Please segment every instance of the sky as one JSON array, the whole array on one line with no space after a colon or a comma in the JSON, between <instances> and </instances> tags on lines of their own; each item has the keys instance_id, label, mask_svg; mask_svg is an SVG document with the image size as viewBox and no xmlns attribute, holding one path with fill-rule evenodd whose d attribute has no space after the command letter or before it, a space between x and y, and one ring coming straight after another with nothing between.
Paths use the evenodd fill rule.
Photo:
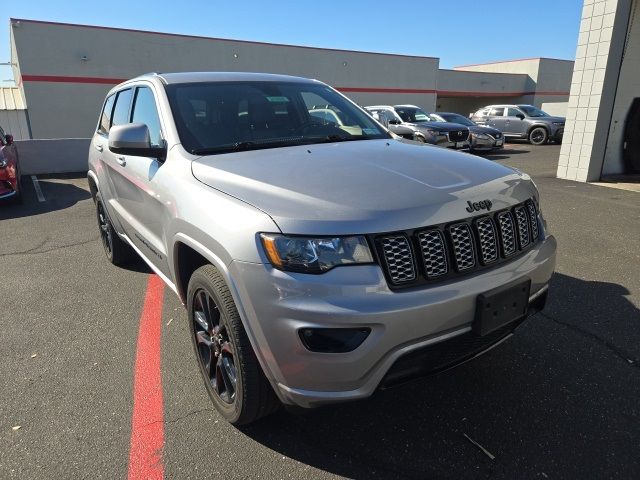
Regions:
<instances>
[{"instance_id":1,"label":"sky","mask_svg":"<svg viewBox=\"0 0 640 480\"><path fill-rule=\"evenodd\" d=\"M499 60L535 57L574 59L583 0L422 0L417 2L358 0L317 2L312 0L282 1L239 0L234 1L152 0L114 0L104 3L70 0L59 2L47 0L7 1L0 15L0 63L10 62L9 35L9 17L96 25L310 46L439 57L441 68ZM12 77L11 68L0 65L0 79L5 86Z\"/></svg>"}]
</instances>

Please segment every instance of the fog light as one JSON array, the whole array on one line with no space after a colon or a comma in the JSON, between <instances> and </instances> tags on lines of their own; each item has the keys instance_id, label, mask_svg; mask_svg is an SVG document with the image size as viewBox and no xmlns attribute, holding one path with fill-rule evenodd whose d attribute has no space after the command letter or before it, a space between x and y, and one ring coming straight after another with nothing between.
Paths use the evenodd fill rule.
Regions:
<instances>
[{"instance_id":1,"label":"fog light","mask_svg":"<svg viewBox=\"0 0 640 480\"><path fill-rule=\"evenodd\" d=\"M340 353L351 352L361 345L371 332L371 328L304 328L299 330L299 335L305 347L309 350L314 352L331 353Z\"/></svg>"}]
</instances>

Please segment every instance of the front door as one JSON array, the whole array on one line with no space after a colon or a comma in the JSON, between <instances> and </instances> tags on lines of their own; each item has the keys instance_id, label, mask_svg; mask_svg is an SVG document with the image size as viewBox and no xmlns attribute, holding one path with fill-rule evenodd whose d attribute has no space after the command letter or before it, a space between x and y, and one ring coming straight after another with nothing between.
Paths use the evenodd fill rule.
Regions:
<instances>
[{"instance_id":1,"label":"front door","mask_svg":"<svg viewBox=\"0 0 640 480\"><path fill-rule=\"evenodd\" d=\"M122 226L130 240L147 258L153 264L166 275L170 274L164 237L163 220L167 214L167 203L159 186L159 179L163 165L161 159L109 153L109 164L111 181L114 188L114 198L111 203L121 221ZM142 123L149 127L151 146L158 147L164 145L160 120L153 91L150 86L138 86L128 91L130 107L125 109L124 104L119 108L122 92L117 97L113 117L113 125L128 123Z\"/></svg>"},{"instance_id":2,"label":"front door","mask_svg":"<svg viewBox=\"0 0 640 480\"><path fill-rule=\"evenodd\" d=\"M517 108L509 107L506 112L505 121L505 128L504 133L516 136L520 136L526 134L526 124L524 120L524 113Z\"/></svg>"}]
</instances>

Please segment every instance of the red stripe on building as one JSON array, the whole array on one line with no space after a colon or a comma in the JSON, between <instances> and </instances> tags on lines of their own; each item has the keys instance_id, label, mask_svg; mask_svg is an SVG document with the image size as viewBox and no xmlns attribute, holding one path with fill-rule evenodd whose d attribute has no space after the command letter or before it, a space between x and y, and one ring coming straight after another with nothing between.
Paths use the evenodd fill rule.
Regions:
<instances>
[{"instance_id":1,"label":"red stripe on building","mask_svg":"<svg viewBox=\"0 0 640 480\"><path fill-rule=\"evenodd\" d=\"M146 479L163 480L164 472L162 454L164 443L163 401L160 358L161 336L161 322L163 302L164 284L157 275L151 275L148 281L144 304L140 320L134 374L133 410L128 475L129 480Z\"/></svg>"},{"instance_id":2,"label":"red stripe on building","mask_svg":"<svg viewBox=\"0 0 640 480\"><path fill-rule=\"evenodd\" d=\"M531 95L562 96L568 96L570 92L537 92L533 91L523 92L485 92L463 91L454 91L431 89L403 88L365 87L334 87L338 90L344 93L379 93L402 94L436 94L445 97L517 97ZM22 75L21 82L42 82L65 83L98 84L116 85L127 80L122 78L92 77L63 76L45 75Z\"/></svg>"},{"instance_id":3,"label":"red stripe on building","mask_svg":"<svg viewBox=\"0 0 640 480\"><path fill-rule=\"evenodd\" d=\"M434 94L438 92L433 89L418 89L396 88L363 87L333 87L337 90L342 92L363 93L401 93L424 94Z\"/></svg>"},{"instance_id":4,"label":"red stripe on building","mask_svg":"<svg viewBox=\"0 0 640 480\"><path fill-rule=\"evenodd\" d=\"M125 81L125 79L98 77L59 76L49 75L28 75L22 75L22 82L41 82L64 83L74 83L97 84L112 84L114 85Z\"/></svg>"}]
</instances>

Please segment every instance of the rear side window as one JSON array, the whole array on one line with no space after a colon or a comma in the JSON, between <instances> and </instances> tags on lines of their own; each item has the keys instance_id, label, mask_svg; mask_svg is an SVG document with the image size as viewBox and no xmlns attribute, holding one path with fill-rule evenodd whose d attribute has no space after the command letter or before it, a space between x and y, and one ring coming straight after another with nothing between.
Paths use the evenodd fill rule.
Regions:
<instances>
[{"instance_id":1,"label":"rear side window","mask_svg":"<svg viewBox=\"0 0 640 480\"><path fill-rule=\"evenodd\" d=\"M493 107L489 112L489 116L503 116L505 108L503 107Z\"/></svg>"},{"instance_id":2,"label":"rear side window","mask_svg":"<svg viewBox=\"0 0 640 480\"><path fill-rule=\"evenodd\" d=\"M161 146L161 133L159 117L153 93L149 87L138 87L136 91L132 115L132 122L146 124L149 130L151 146Z\"/></svg>"},{"instance_id":3,"label":"rear side window","mask_svg":"<svg viewBox=\"0 0 640 480\"><path fill-rule=\"evenodd\" d=\"M115 99L115 95L111 95L106 99L103 110L100 117L98 129L98 133L105 135L107 135L109 131L111 120L111 116Z\"/></svg>"},{"instance_id":4,"label":"rear side window","mask_svg":"<svg viewBox=\"0 0 640 480\"><path fill-rule=\"evenodd\" d=\"M113 113L112 120L112 126L124 124L129 123L129 109L131 101L132 93L132 89L125 89L127 90L120 91L117 95L115 106Z\"/></svg>"}]
</instances>

